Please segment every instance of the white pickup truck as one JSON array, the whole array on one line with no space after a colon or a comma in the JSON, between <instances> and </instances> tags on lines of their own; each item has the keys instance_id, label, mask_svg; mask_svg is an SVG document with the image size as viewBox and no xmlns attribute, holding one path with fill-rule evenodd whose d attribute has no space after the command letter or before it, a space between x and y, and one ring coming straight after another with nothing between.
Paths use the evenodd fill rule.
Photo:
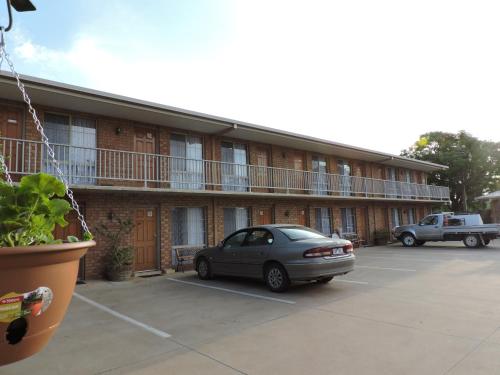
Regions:
<instances>
[{"instance_id":1,"label":"white pickup truck","mask_svg":"<svg viewBox=\"0 0 500 375\"><path fill-rule=\"evenodd\" d=\"M419 246L423 245L427 241L463 241L466 247L474 248L486 246L493 239L500 237L500 224L483 224L482 217L478 214L472 214L456 215L452 213L441 213L427 216L421 220L418 224L411 225L397 226L392 230L394 237L401 241L404 246L408 247Z\"/></svg>"}]
</instances>

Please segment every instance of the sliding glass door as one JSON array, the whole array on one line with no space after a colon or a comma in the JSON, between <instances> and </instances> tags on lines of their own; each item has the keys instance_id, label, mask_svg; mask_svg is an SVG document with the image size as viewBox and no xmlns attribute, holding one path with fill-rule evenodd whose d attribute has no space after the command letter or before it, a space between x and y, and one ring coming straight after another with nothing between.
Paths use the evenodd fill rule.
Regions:
<instances>
[{"instance_id":1,"label":"sliding glass door","mask_svg":"<svg viewBox=\"0 0 500 375\"><path fill-rule=\"evenodd\" d=\"M222 142L221 148L222 156L222 165L221 169L222 181L222 189L226 191L248 191L249 182L248 173L248 165L247 150L244 144L226 142Z\"/></svg>"},{"instance_id":2,"label":"sliding glass door","mask_svg":"<svg viewBox=\"0 0 500 375\"><path fill-rule=\"evenodd\" d=\"M171 167L170 174L171 187L175 189L179 189L204 190L204 175L202 137L176 134L172 134L170 140Z\"/></svg>"},{"instance_id":3,"label":"sliding glass door","mask_svg":"<svg viewBox=\"0 0 500 375\"><path fill-rule=\"evenodd\" d=\"M59 166L68 179L71 184L86 185L91 185L95 184L96 163L97 159L96 142L96 125L94 120L78 117L46 113L44 123L45 131L50 143L54 150L56 159L59 161ZM47 154L47 150L44 148L43 157L44 157L43 170L48 173L55 175L56 173L55 168Z\"/></svg>"}]
</instances>

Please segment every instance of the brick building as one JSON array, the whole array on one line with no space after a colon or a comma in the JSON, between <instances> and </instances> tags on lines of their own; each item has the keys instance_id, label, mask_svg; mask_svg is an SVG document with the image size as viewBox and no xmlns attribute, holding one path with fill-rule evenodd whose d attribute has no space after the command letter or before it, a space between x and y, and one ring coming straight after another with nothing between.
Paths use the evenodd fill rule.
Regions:
<instances>
[{"instance_id":1,"label":"brick building","mask_svg":"<svg viewBox=\"0 0 500 375\"><path fill-rule=\"evenodd\" d=\"M136 225L128 240L136 249L136 270L165 270L175 263L174 249L178 247L214 245L232 231L243 226L270 223L294 223L306 225L328 234L337 229L344 233L356 233L370 243L375 230L388 230L395 225L415 222L431 211L433 204L449 200L449 188L427 185L427 173L447 167L255 125L31 77L22 77L63 168L91 227L104 223L113 223L117 217L132 219ZM21 100L14 81L10 76L0 74L0 144L14 178L42 171L54 173L30 116ZM98 245L90 250L84 261L85 278L100 278L105 268L106 243L98 238ZM66 232L78 234L78 225L72 220Z\"/></svg>"}]
</instances>

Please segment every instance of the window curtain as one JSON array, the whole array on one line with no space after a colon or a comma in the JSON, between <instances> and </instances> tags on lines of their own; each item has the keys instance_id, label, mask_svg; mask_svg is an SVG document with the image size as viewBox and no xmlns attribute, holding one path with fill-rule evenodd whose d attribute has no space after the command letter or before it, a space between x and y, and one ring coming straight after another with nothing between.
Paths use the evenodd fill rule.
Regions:
<instances>
[{"instance_id":1,"label":"window curtain","mask_svg":"<svg viewBox=\"0 0 500 375\"><path fill-rule=\"evenodd\" d=\"M203 147L202 146L201 137L172 134L170 141L170 153L172 157L171 161L172 165L170 175L170 179L172 188L181 189L186 189L199 190L204 189Z\"/></svg>"},{"instance_id":2,"label":"window curtain","mask_svg":"<svg viewBox=\"0 0 500 375\"><path fill-rule=\"evenodd\" d=\"M355 209L353 208L343 208L341 209L342 219L342 229L344 234L347 233L356 233L357 231L356 222L356 218Z\"/></svg>"},{"instance_id":3,"label":"window curtain","mask_svg":"<svg viewBox=\"0 0 500 375\"><path fill-rule=\"evenodd\" d=\"M70 116L52 114L45 114L44 124L45 132L55 152L55 156L59 163L61 169L68 179L71 184L90 185L95 183L96 164L97 160L96 147L96 125L94 120L76 117L74 117L70 123ZM43 171L50 174L56 174L55 169L47 154L47 150L43 149L44 160Z\"/></svg>"},{"instance_id":4,"label":"window curtain","mask_svg":"<svg viewBox=\"0 0 500 375\"><path fill-rule=\"evenodd\" d=\"M312 190L313 194L320 195L328 195L328 178L326 174L326 160L322 157L314 156L312 160L313 173L312 178L312 184L313 182Z\"/></svg>"},{"instance_id":5,"label":"window curtain","mask_svg":"<svg viewBox=\"0 0 500 375\"><path fill-rule=\"evenodd\" d=\"M247 208L224 208L224 236L226 237L235 231L249 226L249 216Z\"/></svg>"},{"instance_id":6,"label":"window curtain","mask_svg":"<svg viewBox=\"0 0 500 375\"><path fill-rule=\"evenodd\" d=\"M329 236L331 233L331 221L330 212L329 208L316 208L316 224L315 229L324 234Z\"/></svg>"},{"instance_id":7,"label":"window curtain","mask_svg":"<svg viewBox=\"0 0 500 375\"><path fill-rule=\"evenodd\" d=\"M97 158L96 143L96 125L94 120L74 117L70 129L70 142L73 147L70 148L70 167L72 183L84 185L95 184L95 178Z\"/></svg>"},{"instance_id":8,"label":"window curtain","mask_svg":"<svg viewBox=\"0 0 500 375\"><path fill-rule=\"evenodd\" d=\"M352 187L351 180L351 169L349 164L343 160L339 160L337 165L338 173L340 176L340 192L342 196L350 196L351 194Z\"/></svg>"},{"instance_id":9,"label":"window curtain","mask_svg":"<svg viewBox=\"0 0 500 375\"><path fill-rule=\"evenodd\" d=\"M235 144L224 142L221 147L222 151L222 189L228 191L248 191L248 177L247 154L246 146L242 144Z\"/></svg>"},{"instance_id":10,"label":"window curtain","mask_svg":"<svg viewBox=\"0 0 500 375\"><path fill-rule=\"evenodd\" d=\"M392 215L393 227L398 226L400 226L400 220L399 209L395 208L392 208Z\"/></svg>"}]
</instances>

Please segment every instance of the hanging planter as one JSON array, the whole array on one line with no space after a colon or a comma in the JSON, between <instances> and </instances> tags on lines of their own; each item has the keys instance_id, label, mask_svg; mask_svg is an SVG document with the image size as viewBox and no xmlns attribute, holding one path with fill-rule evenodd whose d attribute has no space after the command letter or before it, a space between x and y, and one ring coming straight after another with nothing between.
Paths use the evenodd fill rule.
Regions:
<instances>
[{"instance_id":1,"label":"hanging planter","mask_svg":"<svg viewBox=\"0 0 500 375\"><path fill-rule=\"evenodd\" d=\"M81 242L19 247L0 248L0 366L24 359L40 351L48 342L62 321L71 299L75 285L78 270L79 260L86 252L88 248L95 245L94 240Z\"/></svg>"},{"instance_id":2,"label":"hanging planter","mask_svg":"<svg viewBox=\"0 0 500 375\"><path fill-rule=\"evenodd\" d=\"M58 178L44 173L23 177L18 184L14 184L0 149L0 366L24 359L40 351L49 341L62 321L74 291L80 259L95 243L66 179L55 157L55 153L46 135L24 86L5 49L3 34L4 28L0 26L0 61L5 59L16 81L25 103L44 144L48 160L52 163ZM63 217L72 209L76 212L84 233L84 242L70 235L65 241L53 238L53 232L56 225L64 226L68 224ZM11 27L10 1L7 0L9 15L9 24L6 31Z\"/></svg>"},{"instance_id":3,"label":"hanging planter","mask_svg":"<svg viewBox=\"0 0 500 375\"><path fill-rule=\"evenodd\" d=\"M23 177L18 186L4 181L0 177L0 366L23 359L41 350L48 342L61 322L69 305L75 285L80 259L86 252L88 248L95 245L94 241L79 241L74 237L68 237L66 244L60 239L54 239L53 232L55 225L67 225L64 216L72 209L70 203L63 199L66 193L65 185L55 177L44 174ZM5 164L0 156L0 164L5 171Z\"/></svg>"}]
</instances>

